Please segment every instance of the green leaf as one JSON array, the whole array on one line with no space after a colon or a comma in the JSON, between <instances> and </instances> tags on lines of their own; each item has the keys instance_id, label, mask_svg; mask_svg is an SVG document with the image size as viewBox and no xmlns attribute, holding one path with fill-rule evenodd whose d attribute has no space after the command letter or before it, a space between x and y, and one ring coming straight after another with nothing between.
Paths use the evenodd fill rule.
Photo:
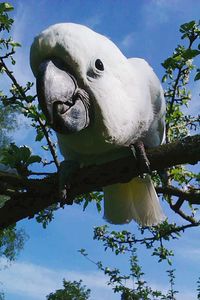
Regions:
<instances>
[{"instance_id":1,"label":"green leaf","mask_svg":"<svg viewBox=\"0 0 200 300\"><path fill-rule=\"evenodd\" d=\"M87 207L89 203L89 200L86 199L83 206L83 210L84 212Z\"/></svg>"},{"instance_id":2,"label":"green leaf","mask_svg":"<svg viewBox=\"0 0 200 300\"><path fill-rule=\"evenodd\" d=\"M101 203L100 202L96 202L96 206L99 213L101 212Z\"/></svg>"},{"instance_id":3,"label":"green leaf","mask_svg":"<svg viewBox=\"0 0 200 300\"><path fill-rule=\"evenodd\" d=\"M21 44L17 42L12 41L8 43L13 47L21 47Z\"/></svg>"},{"instance_id":4,"label":"green leaf","mask_svg":"<svg viewBox=\"0 0 200 300\"><path fill-rule=\"evenodd\" d=\"M44 134L43 131L38 131L36 136L35 141L40 141L44 138Z\"/></svg>"},{"instance_id":5,"label":"green leaf","mask_svg":"<svg viewBox=\"0 0 200 300\"><path fill-rule=\"evenodd\" d=\"M49 147L47 146L43 146L45 145L41 146L42 149L46 151L50 150L49 149Z\"/></svg>"},{"instance_id":6,"label":"green leaf","mask_svg":"<svg viewBox=\"0 0 200 300\"><path fill-rule=\"evenodd\" d=\"M0 195L0 208L2 208L9 199L10 201L10 197L4 195Z\"/></svg>"},{"instance_id":7,"label":"green leaf","mask_svg":"<svg viewBox=\"0 0 200 300\"><path fill-rule=\"evenodd\" d=\"M180 32L183 33L184 33L190 30L195 26L196 23L193 19L193 21L186 23L182 24L180 27Z\"/></svg>"},{"instance_id":8,"label":"green leaf","mask_svg":"<svg viewBox=\"0 0 200 300\"><path fill-rule=\"evenodd\" d=\"M41 157L37 155L33 155L28 159L27 163L28 165L31 164L36 163L40 163L41 161Z\"/></svg>"},{"instance_id":9,"label":"green leaf","mask_svg":"<svg viewBox=\"0 0 200 300\"><path fill-rule=\"evenodd\" d=\"M182 39L187 38L185 37L189 38L189 34L187 33L186 33L182 35L181 38Z\"/></svg>"},{"instance_id":10,"label":"green leaf","mask_svg":"<svg viewBox=\"0 0 200 300\"><path fill-rule=\"evenodd\" d=\"M195 57L200 54L200 50L190 49L186 49L184 53L182 54L185 59L191 59Z\"/></svg>"},{"instance_id":11,"label":"green leaf","mask_svg":"<svg viewBox=\"0 0 200 300\"><path fill-rule=\"evenodd\" d=\"M166 73L162 78L162 82L165 82L166 81L168 76L167 75Z\"/></svg>"},{"instance_id":12,"label":"green leaf","mask_svg":"<svg viewBox=\"0 0 200 300\"><path fill-rule=\"evenodd\" d=\"M29 159L31 155L31 151L30 148L24 145L24 146L19 147L17 153L16 153L19 159L20 159L25 162L29 160L27 159Z\"/></svg>"},{"instance_id":13,"label":"green leaf","mask_svg":"<svg viewBox=\"0 0 200 300\"><path fill-rule=\"evenodd\" d=\"M0 3L0 13L5 12L11 11L15 8L9 3L5 2L4 3Z\"/></svg>"}]
</instances>

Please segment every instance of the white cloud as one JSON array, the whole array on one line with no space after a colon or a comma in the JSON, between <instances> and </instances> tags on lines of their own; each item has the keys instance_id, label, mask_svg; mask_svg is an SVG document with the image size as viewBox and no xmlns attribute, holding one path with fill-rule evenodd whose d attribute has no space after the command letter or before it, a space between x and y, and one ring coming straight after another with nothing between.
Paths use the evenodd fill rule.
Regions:
<instances>
[{"instance_id":1,"label":"white cloud","mask_svg":"<svg viewBox=\"0 0 200 300\"><path fill-rule=\"evenodd\" d=\"M134 43L134 33L130 33L128 34L124 37L120 43L121 47L127 50L128 49L131 47L133 47Z\"/></svg>"},{"instance_id":2,"label":"white cloud","mask_svg":"<svg viewBox=\"0 0 200 300\"><path fill-rule=\"evenodd\" d=\"M194 116L198 114L200 110L200 82L198 81L194 83L191 93L192 93L192 100L190 104L189 102L189 113Z\"/></svg>"},{"instance_id":3,"label":"white cloud","mask_svg":"<svg viewBox=\"0 0 200 300\"><path fill-rule=\"evenodd\" d=\"M166 7L161 7L161 2L163 1L153 1L149 4L144 6L143 13L145 17L144 19L146 27L153 27L157 25L158 24L162 24L167 22L168 20L168 10L166 10Z\"/></svg>"},{"instance_id":4,"label":"white cloud","mask_svg":"<svg viewBox=\"0 0 200 300\"><path fill-rule=\"evenodd\" d=\"M170 19L173 13L177 11L177 12L181 13L182 9L184 12L184 8L181 4L181 0L165 1L167 0L151 0L150 3L144 5L143 7L144 23L146 26L151 28L155 26L161 25L167 23Z\"/></svg>"},{"instance_id":5,"label":"white cloud","mask_svg":"<svg viewBox=\"0 0 200 300\"><path fill-rule=\"evenodd\" d=\"M19 41L19 42L23 42L24 40L24 36L25 24L27 24L27 20L28 14L27 16L28 11L27 10L27 6L25 6L20 2L19 1L16 7L16 12L14 18L13 31L12 36L13 34L13 39Z\"/></svg>"},{"instance_id":6,"label":"white cloud","mask_svg":"<svg viewBox=\"0 0 200 300\"><path fill-rule=\"evenodd\" d=\"M177 249L176 251L180 256L187 259L188 262L189 260L199 262L200 260L200 249L195 247L186 247L184 248L179 249L181 250Z\"/></svg>"},{"instance_id":7,"label":"white cloud","mask_svg":"<svg viewBox=\"0 0 200 300\"><path fill-rule=\"evenodd\" d=\"M66 270L57 270L48 268L30 263L24 262L15 262L5 269L0 272L0 282L2 282L2 287L5 292L26 296L28 300L29 299L40 300L44 300L46 295L58 289L62 288L62 281L64 277L67 280L78 280L82 279L85 285L92 290L92 294L96 296L92 300L99 300L103 298L108 299L117 299L109 287L107 286L106 281L107 280L103 273L97 271L87 272L78 272Z\"/></svg>"},{"instance_id":8,"label":"white cloud","mask_svg":"<svg viewBox=\"0 0 200 300\"><path fill-rule=\"evenodd\" d=\"M0 270L0 281L2 284L2 288L5 292L5 295L8 292L19 296L22 295L28 299L37 300L41 300L45 299L45 296L57 289L62 288L62 282L63 278L71 281L75 280L78 281L82 279L84 285L91 289L91 300L96 300L107 299L114 300L119 299L119 295L114 293L107 284L107 279L101 271L81 272L68 270L52 269L43 266L37 265L27 262L16 262L5 268ZM177 300L195 299L195 294L187 290L182 289L182 291L177 294ZM159 290L166 294L169 288L169 287L158 282L149 282L149 284L153 290ZM125 285L130 288L133 288L133 281L128 280ZM0 265L5 267L6 263L5 260L1 261Z\"/></svg>"},{"instance_id":9,"label":"white cloud","mask_svg":"<svg viewBox=\"0 0 200 300\"><path fill-rule=\"evenodd\" d=\"M85 25L93 29L94 29L99 25L101 24L102 18L103 17L102 14L97 14L88 18L84 21L83 22Z\"/></svg>"},{"instance_id":10,"label":"white cloud","mask_svg":"<svg viewBox=\"0 0 200 300\"><path fill-rule=\"evenodd\" d=\"M21 43L21 47L16 49L16 53L15 53L14 57L16 61L16 65L13 68L15 77L20 84L24 84L29 81L31 82L35 80L31 72L29 65L29 51L30 45L27 44L27 40L26 38L27 34L27 30L28 18L31 14L29 6L24 4L25 3L18 2L15 11L14 22L12 32L12 34L14 41Z\"/></svg>"},{"instance_id":11,"label":"white cloud","mask_svg":"<svg viewBox=\"0 0 200 300\"><path fill-rule=\"evenodd\" d=\"M33 136L35 132L33 128L31 126L31 120L27 118L22 114L17 114L16 116L16 120L18 125L16 129L16 130L13 131L12 136L13 139L16 144L21 145L27 143L27 140L29 140L31 135L32 136Z\"/></svg>"}]
</instances>

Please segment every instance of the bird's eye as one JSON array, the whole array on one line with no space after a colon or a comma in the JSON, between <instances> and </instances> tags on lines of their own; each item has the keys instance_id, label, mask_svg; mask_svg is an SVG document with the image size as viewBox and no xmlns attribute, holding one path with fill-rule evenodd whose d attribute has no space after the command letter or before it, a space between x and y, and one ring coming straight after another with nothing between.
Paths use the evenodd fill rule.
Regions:
<instances>
[{"instance_id":1,"label":"bird's eye","mask_svg":"<svg viewBox=\"0 0 200 300\"><path fill-rule=\"evenodd\" d=\"M103 71L104 70L104 66L101 60L99 59L98 58L95 62L95 66L98 70Z\"/></svg>"}]
</instances>

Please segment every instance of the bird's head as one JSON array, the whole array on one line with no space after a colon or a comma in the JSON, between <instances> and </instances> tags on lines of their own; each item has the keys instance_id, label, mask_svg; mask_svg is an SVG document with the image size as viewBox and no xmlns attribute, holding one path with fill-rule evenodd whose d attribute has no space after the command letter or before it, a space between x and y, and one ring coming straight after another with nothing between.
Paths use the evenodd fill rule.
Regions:
<instances>
[{"instance_id":1,"label":"bird's head","mask_svg":"<svg viewBox=\"0 0 200 300\"><path fill-rule=\"evenodd\" d=\"M123 98L122 77L126 80L127 76L126 59L117 47L107 38L99 34L84 26L70 23L64 23L51 26L36 37L32 45L30 56L31 67L36 78L37 90L40 105L49 123L58 133L65 134L78 132L90 126L97 126L108 128L114 126L117 121L120 125L120 116L122 108L120 100ZM112 126L108 124L113 119Z\"/></svg>"}]
</instances>

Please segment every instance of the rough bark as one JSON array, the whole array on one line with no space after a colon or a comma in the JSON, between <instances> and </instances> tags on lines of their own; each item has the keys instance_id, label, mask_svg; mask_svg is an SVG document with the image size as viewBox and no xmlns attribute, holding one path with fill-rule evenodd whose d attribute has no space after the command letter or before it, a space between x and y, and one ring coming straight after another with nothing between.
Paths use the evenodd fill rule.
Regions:
<instances>
[{"instance_id":1,"label":"rough bark","mask_svg":"<svg viewBox=\"0 0 200 300\"><path fill-rule=\"evenodd\" d=\"M0 208L0 228L2 229L27 217L31 218L40 211L55 203L59 203L58 190L58 174L53 174L51 177L42 179L28 179L6 174L0 174L0 194L10 195L11 199L5 202L4 206ZM130 156L128 157L113 161L100 165L96 165L80 169L74 176L70 178L70 183L65 183L70 187L68 191L68 198L73 199L78 196L85 193L101 189L104 186L120 182L127 182L132 178L139 175L139 171L138 164L130 150ZM172 166L183 164L196 164L200 159L200 135L197 135L188 137L181 141L177 141L173 143L164 145L154 148L148 149L146 153L150 162L151 170L155 170L159 171ZM200 195L197 193L192 196L191 194L184 194L186 200L191 201L191 203L200 204ZM172 189L161 189L160 187L159 193L166 193L170 192L173 195L178 192Z\"/></svg>"}]
</instances>

